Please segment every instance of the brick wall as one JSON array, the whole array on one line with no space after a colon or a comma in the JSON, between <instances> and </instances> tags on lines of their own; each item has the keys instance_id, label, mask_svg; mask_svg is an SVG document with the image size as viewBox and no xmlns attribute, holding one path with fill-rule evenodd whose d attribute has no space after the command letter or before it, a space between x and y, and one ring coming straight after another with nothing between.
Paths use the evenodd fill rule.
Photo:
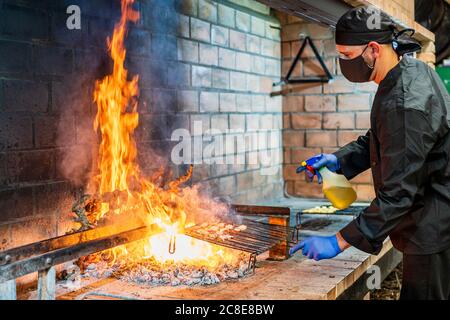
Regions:
<instances>
[{"instance_id":1,"label":"brick wall","mask_svg":"<svg viewBox=\"0 0 450 320\"><path fill-rule=\"evenodd\" d=\"M282 159L281 138L282 121L280 97L271 98L269 94L272 90L272 83L280 78L281 59L280 36L279 30L272 27L279 27L279 22L271 16L269 8L255 1L226 1L188 0L182 2L180 19L183 23L183 34L178 39L178 56L184 67L186 81L182 93L189 97L189 110L190 122L202 120L205 128L219 129L223 131L231 129L239 136L257 136L260 132L274 133L277 141L267 147L279 155L279 162L274 164L276 174L262 175L261 165L219 164L199 166L199 178L206 177L216 194L228 195L235 202L256 202L260 199L282 196L281 163ZM234 150L224 150L222 154L215 154L219 157L224 154L237 153L246 158L267 148L259 146L247 152L238 148Z\"/></svg>"},{"instance_id":2,"label":"brick wall","mask_svg":"<svg viewBox=\"0 0 450 320\"><path fill-rule=\"evenodd\" d=\"M380 8L388 14L405 23L413 25L410 23L414 21L414 15L415 11L414 0L361 0L343 0L346 2L354 6L364 5L368 4L373 5Z\"/></svg>"},{"instance_id":3,"label":"brick wall","mask_svg":"<svg viewBox=\"0 0 450 320\"><path fill-rule=\"evenodd\" d=\"M110 72L111 63L105 49L105 42L120 14L120 0L22 1L5 0L0 3L0 250L64 233L69 229L69 214L75 193L86 185L95 157L97 137L91 128L96 109L91 100L94 82ZM186 166L172 165L169 154L176 142L170 140L172 132L179 128L192 129L194 121L201 121L204 129L232 129L241 137L267 131L275 133L275 142L266 147L260 145L249 150L229 148L214 155L235 154L248 158L268 149L282 155L281 138L282 123L281 98L270 98L271 84L280 77L281 54L279 30L270 27L280 25L268 8L254 1L164 0L154 1L142 0L135 4L142 14L138 24L130 27L127 43L128 55L127 66L131 74L140 74L140 124L136 134L140 152L139 160L146 173L164 164L171 168L175 176L184 172ZM281 160L269 165L280 170L268 175L263 174L264 164L199 164L195 166L193 182L206 182L213 195L227 196L235 202L256 202L260 199L280 196L282 192ZM66 10L69 4L80 5L82 30L68 30L65 25L67 17Z\"/></svg>"},{"instance_id":4,"label":"brick wall","mask_svg":"<svg viewBox=\"0 0 450 320\"><path fill-rule=\"evenodd\" d=\"M283 122L284 176L287 192L292 196L322 198L323 194L320 185L307 183L303 174L299 175L295 171L301 161L318 153L331 153L365 133L370 126L369 121L370 108L376 88L376 84L353 84L346 80L340 73L333 34L332 30L279 12L277 15L282 25L282 74L285 75L299 49L301 42L299 38L301 33L311 37L335 79L327 84L294 84L282 89L290 89L291 93L283 96ZM311 49L305 51L303 57L294 72L293 76L307 76L323 74L317 60L316 60ZM369 200L374 197L370 169L352 180L360 200Z\"/></svg>"}]
</instances>

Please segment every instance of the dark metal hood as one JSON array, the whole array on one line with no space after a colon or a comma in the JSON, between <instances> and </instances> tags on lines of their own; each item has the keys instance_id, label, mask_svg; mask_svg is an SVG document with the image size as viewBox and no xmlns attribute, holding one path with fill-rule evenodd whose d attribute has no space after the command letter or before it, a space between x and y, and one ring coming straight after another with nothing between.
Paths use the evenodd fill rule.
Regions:
<instances>
[{"instance_id":1,"label":"dark metal hood","mask_svg":"<svg viewBox=\"0 0 450 320\"><path fill-rule=\"evenodd\" d=\"M319 23L334 28L339 18L347 11L353 7L341 0L258 0L258 1L267 5L268 6L291 15L293 15L309 21Z\"/></svg>"}]
</instances>

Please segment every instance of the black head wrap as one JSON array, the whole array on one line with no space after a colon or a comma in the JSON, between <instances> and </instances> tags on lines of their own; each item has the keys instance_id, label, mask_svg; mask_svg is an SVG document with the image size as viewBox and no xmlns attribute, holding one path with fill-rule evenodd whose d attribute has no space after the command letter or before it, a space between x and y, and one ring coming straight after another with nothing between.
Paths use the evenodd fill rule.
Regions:
<instances>
[{"instance_id":1,"label":"black head wrap","mask_svg":"<svg viewBox=\"0 0 450 320\"><path fill-rule=\"evenodd\" d=\"M395 51L400 55L421 50L419 42L412 38L414 31L413 29L407 29L397 32L397 25L389 15L375 7L371 6L363 6L351 9L340 18L336 26L336 44L341 45L365 45L372 41L384 44L392 43Z\"/></svg>"}]
</instances>

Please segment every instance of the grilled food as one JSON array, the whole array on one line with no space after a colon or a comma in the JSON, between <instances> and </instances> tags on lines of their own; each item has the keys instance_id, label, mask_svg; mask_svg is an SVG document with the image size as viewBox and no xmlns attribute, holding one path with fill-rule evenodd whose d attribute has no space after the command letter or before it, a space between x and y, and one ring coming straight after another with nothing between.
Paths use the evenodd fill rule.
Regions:
<instances>
[{"instance_id":1,"label":"grilled food","mask_svg":"<svg viewBox=\"0 0 450 320\"><path fill-rule=\"evenodd\" d=\"M218 223L203 223L199 225L195 225L189 228L190 232L193 232L210 239L219 239L225 241L233 238L233 235L243 231L247 229L247 225L239 225L227 224L223 222Z\"/></svg>"},{"instance_id":2,"label":"grilled food","mask_svg":"<svg viewBox=\"0 0 450 320\"><path fill-rule=\"evenodd\" d=\"M303 210L304 213L333 213L340 209L338 209L332 206L319 206L309 209Z\"/></svg>"}]
</instances>

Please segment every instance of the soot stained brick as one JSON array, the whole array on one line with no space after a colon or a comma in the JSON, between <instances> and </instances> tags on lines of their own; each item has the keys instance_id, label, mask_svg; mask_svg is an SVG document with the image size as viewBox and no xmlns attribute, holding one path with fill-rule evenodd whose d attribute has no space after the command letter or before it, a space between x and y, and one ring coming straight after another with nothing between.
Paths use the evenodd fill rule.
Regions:
<instances>
[{"instance_id":1,"label":"soot stained brick","mask_svg":"<svg viewBox=\"0 0 450 320\"><path fill-rule=\"evenodd\" d=\"M18 73L30 71L31 45L25 43L21 43L10 41L4 40L0 40L0 72L5 72Z\"/></svg>"},{"instance_id":2,"label":"soot stained brick","mask_svg":"<svg viewBox=\"0 0 450 320\"><path fill-rule=\"evenodd\" d=\"M0 34L7 36L11 36L17 39L30 40L38 39L43 40L48 37L49 21L48 15L42 11L35 10L27 8L14 6L6 4L0 10L0 16L2 17L0 20Z\"/></svg>"},{"instance_id":3,"label":"soot stained brick","mask_svg":"<svg viewBox=\"0 0 450 320\"><path fill-rule=\"evenodd\" d=\"M46 46L39 46L37 45L33 47L33 67L36 73L40 75L58 75L62 76L67 74L71 74L73 70L73 51L70 49L56 47Z\"/></svg>"},{"instance_id":4,"label":"soot stained brick","mask_svg":"<svg viewBox=\"0 0 450 320\"><path fill-rule=\"evenodd\" d=\"M54 152L51 150L43 150L41 151L25 151L12 153L8 154L7 165L8 175L13 178L17 182L35 182L52 179L54 176L55 167L54 160Z\"/></svg>"},{"instance_id":5,"label":"soot stained brick","mask_svg":"<svg viewBox=\"0 0 450 320\"><path fill-rule=\"evenodd\" d=\"M27 187L14 190L13 189L0 191L0 221L11 220L15 219L22 218L33 215L33 191L31 187Z\"/></svg>"},{"instance_id":6,"label":"soot stained brick","mask_svg":"<svg viewBox=\"0 0 450 320\"><path fill-rule=\"evenodd\" d=\"M12 114L0 114L0 151L12 150L19 149L27 149L33 147L32 126L32 122L31 117L27 116Z\"/></svg>"},{"instance_id":7,"label":"soot stained brick","mask_svg":"<svg viewBox=\"0 0 450 320\"><path fill-rule=\"evenodd\" d=\"M3 109L6 111L13 112L24 111L32 113L39 112L45 112L48 110L49 92L48 91L49 85L45 82L15 80L2 80Z\"/></svg>"}]
</instances>

